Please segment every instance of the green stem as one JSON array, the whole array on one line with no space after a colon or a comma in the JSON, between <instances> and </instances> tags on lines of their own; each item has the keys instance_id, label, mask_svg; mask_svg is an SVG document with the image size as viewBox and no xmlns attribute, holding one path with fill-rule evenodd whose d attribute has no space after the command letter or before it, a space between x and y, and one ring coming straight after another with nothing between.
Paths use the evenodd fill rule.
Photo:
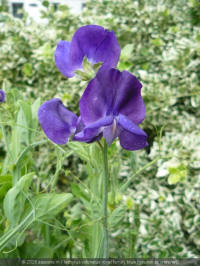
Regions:
<instances>
[{"instance_id":1,"label":"green stem","mask_svg":"<svg viewBox=\"0 0 200 266\"><path fill-rule=\"evenodd\" d=\"M39 145L43 144L47 142L47 140L42 140L44 141L39 141L31 144L24 149L20 154L16 161L13 171L13 185L15 185L19 180L21 176L21 162L23 162L24 157L28 152L31 149Z\"/></svg>"},{"instance_id":2,"label":"green stem","mask_svg":"<svg viewBox=\"0 0 200 266\"><path fill-rule=\"evenodd\" d=\"M130 185L136 176L145 170L149 167L154 164L159 160L162 158L160 157L156 158L154 160L147 164L143 167L137 171L136 172L136 173L132 175L128 181L121 187L120 192L122 193L127 190L127 189Z\"/></svg>"},{"instance_id":3,"label":"green stem","mask_svg":"<svg viewBox=\"0 0 200 266\"><path fill-rule=\"evenodd\" d=\"M33 215L34 217L34 211L31 211L27 216L19 225L7 232L0 238L0 251L2 251L2 250L6 245L11 238L15 236L18 231L22 230L22 229L26 224L30 225L34 220Z\"/></svg>"},{"instance_id":4,"label":"green stem","mask_svg":"<svg viewBox=\"0 0 200 266\"><path fill-rule=\"evenodd\" d=\"M171 153L170 155L164 156L163 157L161 156L158 157L154 159L154 160L147 164L143 167L137 171L136 172L136 173L132 175L126 183L120 188L120 192L122 193L126 191L136 176L140 174L145 170L154 164L158 161L162 159L168 159L172 157Z\"/></svg>"},{"instance_id":5,"label":"green stem","mask_svg":"<svg viewBox=\"0 0 200 266\"><path fill-rule=\"evenodd\" d=\"M105 140L104 141L104 146L102 150L103 152L103 163L104 167L103 178L103 203L102 201L103 209L103 258L108 258L109 254L108 253L108 235L107 218L107 211L108 193L108 167L107 150L107 144Z\"/></svg>"},{"instance_id":6,"label":"green stem","mask_svg":"<svg viewBox=\"0 0 200 266\"><path fill-rule=\"evenodd\" d=\"M49 247L50 245L50 231L49 233L50 229L49 231L49 225L46 224L45 227L45 233L46 243Z\"/></svg>"}]
</instances>

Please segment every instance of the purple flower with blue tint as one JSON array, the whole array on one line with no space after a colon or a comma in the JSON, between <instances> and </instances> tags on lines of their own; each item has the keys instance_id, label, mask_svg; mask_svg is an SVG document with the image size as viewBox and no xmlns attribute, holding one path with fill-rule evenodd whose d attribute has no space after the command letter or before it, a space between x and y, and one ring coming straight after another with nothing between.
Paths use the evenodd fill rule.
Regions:
<instances>
[{"instance_id":1,"label":"purple flower with blue tint","mask_svg":"<svg viewBox=\"0 0 200 266\"><path fill-rule=\"evenodd\" d=\"M38 113L38 118L41 126L44 132L49 139L53 142L60 145L65 144L67 143L69 138L77 132L80 132L84 127L84 125L80 117L79 118L73 113L67 109L59 99L55 98L52 99L43 103L40 107ZM96 136L95 136L88 141L88 143L95 141L101 138L103 134Z\"/></svg>"},{"instance_id":2,"label":"purple flower with blue tint","mask_svg":"<svg viewBox=\"0 0 200 266\"><path fill-rule=\"evenodd\" d=\"M102 134L106 140L107 144L110 145L115 138L119 137L120 143L123 148L129 150L137 150L148 146L146 133L137 126L145 119L145 106L141 94L142 85L137 78L130 73L126 71L121 72L115 69L100 69L94 79L90 81L79 103L81 119L84 127L80 132L76 133L73 139L78 141L89 142L97 136Z\"/></svg>"},{"instance_id":3,"label":"purple flower with blue tint","mask_svg":"<svg viewBox=\"0 0 200 266\"><path fill-rule=\"evenodd\" d=\"M5 97L6 95L4 91L2 90L0 90L0 102L5 102Z\"/></svg>"},{"instance_id":4,"label":"purple flower with blue tint","mask_svg":"<svg viewBox=\"0 0 200 266\"><path fill-rule=\"evenodd\" d=\"M57 144L65 144L68 140L71 135L75 133L78 123L78 117L73 113L64 107L64 106L60 100L56 98L50 100L43 103L40 107L38 113L38 118L42 128L47 137L52 141Z\"/></svg>"},{"instance_id":5,"label":"purple flower with blue tint","mask_svg":"<svg viewBox=\"0 0 200 266\"><path fill-rule=\"evenodd\" d=\"M40 123L47 137L57 144L63 144L67 142L69 137L73 134L73 140L89 143L99 139L104 136L109 146L115 138L119 137L120 143L123 148L129 150L137 150L148 146L146 133L137 126L145 119L145 106L141 94L141 84L136 77L126 71L121 72L115 69L109 69L101 68L98 72L95 78L90 81L79 103L80 111L81 116L79 118L74 114L65 108L60 100L56 99L53 99L44 103L39 110L38 115Z\"/></svg>"},{"instance_id":6,"label":"purple flower with blue tint","mask_svg":"<svg viewBox=\"0 0 200 266\"><path fill-rule=\"evenodd\" d=\"M120 55L120 47L113 31L109 31L100 26L96 25L87 25L79 28L75 33L71 42L65 41L60 41L57 46L55 53L55 61L56 65L61 73L65 76L69 78L74 76L74 71L82 69L82 65L84 57L86 56L91 64L95 64L99 62L103 62L103 66L111 68L116 66L118 62Z\"/></svg>"}]
</instances>

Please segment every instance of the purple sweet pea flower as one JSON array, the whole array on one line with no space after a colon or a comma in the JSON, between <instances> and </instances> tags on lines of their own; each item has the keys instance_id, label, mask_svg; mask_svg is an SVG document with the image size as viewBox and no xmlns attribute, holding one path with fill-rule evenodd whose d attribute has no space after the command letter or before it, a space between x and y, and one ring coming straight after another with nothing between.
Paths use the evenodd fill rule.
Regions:
<instances>
[{"instance_id":1,"label":"purple sweet pea flower","mask_svg":"<svg viewBox=\"0 0 200 266\"><path fill-rule=\"evenodd\" d=\"M81 117L78 118L75 114L68 110L63 104L60 99L56 98L54 98L50 100L43 103L40 107L38 111L38 119L43 130L47 137L53 142L60 145L65 144L67 143L69 138L76 133L77 133L84 129L84 125L81 119ZM100 133L100 134L89 139L88 143L98 140L104 135Z\"/></svg>"},{"instance_id":2,"label":"purple sweet pea flower","mask_svg":"<svg viewBox=\"0 0 200 266\"><path fill-rule=\"evenodd\" d=\"M67 109L65 107L59 99L55 98L50 100L43 103L40 107L38 113L38 118L41 126L44 132L49 139L53 142L57 144L65 144L68 140L71 135L75 133L77 125L78 125L78 117L73 113Z\"/></svg>"},{"instance_id":3,"label":"purple sweet pea flower","mask_svg":"<svg viewBox=\"0 0 200 266\"><path fill-rule=\"evenodd\" d=\"M104 136L108 145L112 143L115 138L119 137L120 143L123 148L129 150L137 150L148 146L146 133L137 126L145 119L145 106L141 94L142 85L137 78L130 73L126 71L121 72L115 69L100 69L94 79L90 81L79 103L81 119L84 127L81 131L75 134L73 140L88 142L101 134Z\"/></svg>"},{"instance_id":4,"label":"purple sweet pea flower","mask_svg":"<svg viewBox=\"0 0 200 266\"><path fill-rule=\"evenodd\" d=\"M65 108L59 99L53 99L42 104L38 113L38 117L41 125L47 137L57 144L65 144L70 136L74 135L73 140L89 143L98 140L103 136L104 136L109 146L115 138L119 137L120 143L123 148L129 150L137 150L148 146L146 133L137 126L144 120L145 114L145 106L141 94L141 89L142 85L135 76L126 71L121 72L115 69L105 69L101 68L98 72L96 76L88 85L79 103L80 111L81 116L79 118L74 114Z\"/></svg>"},{"instance_id":5,"label":"purple sweet pea flower","mask_svg":"<svg viewBox=\"0 0 200 266\"><path fill-rule=\"evenodd\" d=\"M0 102L5 102L5 97L6 95L4 91L2 90L0 90Z\"/></svg>"},{"instance_id":6,"label":"purple sweet pea flower","mask_svg":"<svg viewBox=\"0 0 200 266\"><path fill-rule=\"evenodd\" d=\"M87 25L79 28L75 33L71 42L65 41L60 41L57 46L55 53L55 61L56 65L61 73L65 76L69 78L74 77L74 71L82 69L82 63L85 56L86 56L91 64L95 64L99 62L103 62L103 66L110 67L116 67L120 56L120 47L113 31L109 31L100 26L96 25Z\"/></svg>"}]
</instances>

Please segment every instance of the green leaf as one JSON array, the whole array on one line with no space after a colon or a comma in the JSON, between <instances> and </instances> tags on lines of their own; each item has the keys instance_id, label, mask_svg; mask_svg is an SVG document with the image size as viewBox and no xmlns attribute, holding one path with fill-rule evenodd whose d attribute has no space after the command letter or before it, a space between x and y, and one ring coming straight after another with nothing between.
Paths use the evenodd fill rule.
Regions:
<instances>
[{"instance_id":1,"label":"green leaf","mask_svg":"<svg viewBox=\"0 0 200 266\"><path fill-rule=\"evenodd\" d=\"M126 210L125 211L124 205L123 207L119 207L114 210L109 217L108 220L109 227L115 227L121 223L124 218Z\"/></svg>"},{"instance_id":2,"label":"green leaf","mask_svg":"<svg viewBox=\"0 0 200 266\"><path fill-rule=\"evenodd\" d=\"M121 54L121 58L125 60L129 59L129 58L131 55L133 51L133 46L134 48L133 44L128 44L122 49Z\"/></svg>"},{"instance_id":3,"label":"green leaf","mask_svg":"<svg viewBox=\"0 0 200 266\"><path fill-rule=\"evenodd\" d=\"M200 96L198 95L194 95L196 96L192 96L190 100L191 100L191 103L192 107L196 108L200 106Z\"/></svg>"},{"instance_id":4,"label":"green leaf","mask_svg":"<svg viewBox=\"0 0 200 266\"><path fill-rule=\"evenodd\" d=\"M31 149L35 147L43 144L47 142L47 140L43 140L45 141L41 141L33 143L26 147L20 154L15 163L15 168L19 168L20 170L20 166L22 165L20 165L26 155Z\"/></svg>"},{"instance_id":5,"label":"green leaf","mask_svg":"<svg viewBox=\"0 0 200 266\"><path fill-rule=\"evenodd\" d=\"M26 126L30 128L31 126L32 118L32 114L31 105L28 103L24 101L21 101L19 102L24 114L25 119L26 123Z\"/></svg>"},{"instance_id":6,"label":"green leaf","mask_svg":"<svg viewBox=\"0 0 200 266\"><path fill-rule=\"evenodd\" d=\"M41 101L39 97L37 100L35 100L31 107L32 115L32 117L33 119L38 121L37 116L38 110L41 104Z\"/></svg>"},{"instance_id":7,"label":"green leaf","mask_svg":"<svg viewBox=\"0 0 200 266\"><path fill-rule=\"evenodd\" d=\"M101 62L97 62L99 63L94 64L92 67L95 73L98 72L99 68L101 67L103 63Z\"/></svg>"},{"instance_id":8,"label":"green leaf","mask_svg":"<svg viewBox=\"0 0 200 266\"><path fill-rule=\"evenodd\" d=\"M103 160L102 155L100 148L97 144L98 143L94 143L91 145L90 143L89 147L90 159L90 163L93 162L93 165L94 163L96 169L101 168Z\"/></svg>"},{"instance_id":9,"label":"green leaf","mask_svg":"<svg viewBox=\"0 0 200 266\"><path fill-rule=\"evenodd\" d=\"M34 173L30 173L20 178L22 179L20 179L16 184L16 185L9 190L5 196L3 204L5 215L9 221L11 227L15 226L18 223L23 212L24 206L26 199L26 198L25 194L28 192L30 184L31 184Z\"/></svg>"},{"instance_id":10,"label":"green leaf","mask_svg":"<svg viewBox=\"0 0 200 266\"><path fill-rule=\"evenodd\" d=\"M30 139L31 143L35 141L37 126L38 128L38 118L37 116L38 110L41 104L40 98L39 98L32 104L31 108L32 116L32 123L30 125L31 130L30 135Z\"/></svg>"},{"instance_id":11,"label":"green leaf","mask_svg":"<svg viewBox=\"0 0 200 266\"><path fill-rule=\"evenodd\" d=\"M62 101L65 102L70 101L72 97L73 96L69 93L65 93L62 97Z\"/></svg>"},{"instance_id":12,"label":"green leaf","mask_svg":"<svg viewBox=\"0 0 200 266\"><path fill-rule=\"evenodd\" d=\"M134 203L132 199L132 197L128 196L126 200L126 205L129 210L133 209L134 205Z\"/></svg>"},{"instance_id":13,"label":"green leaf","mask_svg":"<svg viewBox=\"0 0 200 266\"><path fill-rule=\"evenodd\" d=\"M2 199L10 188L11 188L12 184L12 176L8 175L1 175L0 178L0 199Z\"/></svg>"},{"instance_id":14,"label":"green leaf","mask_svg":"<svg viewBox=\"0 0 200 266\"><path fill-rule=\"evenodd\" d=\"M38 219L42 219L56 216L59 212L66 208L67 205L72 201L73 197L73 195L69 193L62 193L58 194L54 193L50 193L46 194L41 194L36 196L31 199L32 203L32 206L28 206L30 207L34 206L35 214L35 218Z\"/></svg>"},{"instance_id":15,"label":"green leaf","mask_svg":"<svg viewBox=\"0 0 200 266\"><path fill-rule=\"evenodd\" d=\"M24 74L28 77L31 77L32 75L32 65L30 63L26 63L23 67L22 70Z\"/></svg>"},{"instance_id":16,"label":"green leaf","mask_svg":"<svg viewBox=\"0 0 200 266\"><path fill-rule=\"evenodd\" d=\"M131 67L131 63L127 61L120 61L118 64L118 68L121 72L122 71L125 69L129 69ZM123 59L126 60L128 59Z\"/></svg>"},{"instance_id":17,"label":"green leaf","mask_svg":"<svg viewBox=\"0 0 200 266\"><path fill-rule=\"evenodd\" d=\"M43 1L42 4L43 6L48 7L49 5L49 1Z\"/></svg>"},{"instance_id":18,"label":"green leaf","mask_svg":"<svg viewBox=\"0 0 200 266\"><path fill-rule=\"evenodd\" d=\"M85 56L83 60L83 68L86 73L91 73L92 72L92 68L91 65L86 56Z\"/></svg>"},{"instance_id":19,"label":"green leaf","mask_svg":"<svg viewBox=\"0 0 200 266\"><path fill-rule=\"evenodd\" d=\"M25 234L21 234L23 231L24 227L27 227L34 221L33 216L34 212L32 211L19 223L21 224L15 225L17 226L11 228L3 234L0 238L0 250L1 252L3 248L11 243L15 242L16 245L16 240L22 242L23 242L23 235Z\"/></svg>"},{"instance_id":20,"label":"green leaf","mask_svg":"<svg viewBox=\"0 0 200 266\"><path fill-rule=\"evenodd\" d=\"M52 48L50 43L48 42L45 43L39 48L34 51L35 56L36 56L46 59L52 59L53 53L53 48Z\"/></svg>"},{"instance_id":21,"label":"green leaf","mask_svg":"<svg viewBox=\"0 0 200 266\"><path fill-rule=\"evenodd\" d=\"M88 73L78 70L74 71L75 73L76 74L84 81L88 81L92 78L91 77Z\"/></svg>"},{"instance_id":22,"label":"green leaf","mask_svg":"<svg viewBox=\"0 0 200 266\"><path fill-rule=\"evenodd\" d=\"M16 128L19 139L19 146L22 142L28 144L29 142L29 134L28 130L29 124L29 119L31 116L30 109L28 105L21 101L20 103L21 107L18 114L17 120L17 124ZM19 148L20 150L20 145Z\"/></svg>"},{"instance_id":23,"label":"green leaf","mask_svg":"<svg viewBox=\"0 0 200 266\"><path fill-rule=\"evenodd\" d=\"M33 243L26 243L24 247L23 248L23 253L24 258L28 258L31 259L36 258L40 259L44 258L48 258L48 259L53 257L53 249L46 245L44 244L46 243L41 243L38 241L37 241Z\"/></svg>"},{"instance_id":24,"label":"green leaf","mask_svg":"<svg viewBox=\"0 0 200 266\"><path fill-rule=\"evenodd\" d=\"M157 38L155 39L154 39L151 41L154 46L160 47L164 45L164 43L162 39L158 38Z\"/></svg>"},{"instance_id":25,"label":"green leaf","mask_svg":"<svg viewBox=\"0 0 200 266\"><path fill-rule=\"evenodd\" d=\"M58 9L61 11L66 12L67 12L69 11L69 7L67 5L61 4L63 5L59 5Z\"/></svg>"},{"instance_id":26,"label":"green leaf","mask_svg":"<svg viewBox=\"0 0 200 266\"><path fill-rule=\"evenodd\" d=\"M187 173L187 167L185 165L181 164L179 166L175 167L171 167L168 169L170 174L168 178L168 182L171 186L173 184L177 184L179 182L184 181Z\"/></svg>"},{"instance_id":27,"label":"green leaf","mask_svg":"<svg viewBox=\"0 0 200 266\"><path fill-rule=\"evenodd\" d=\"M68 147L73 150L78 156L85 161L89 161L89 148L87 144L78 142L70 142L66 145L70 146Z\"/></svg>"},{"instance_id":28,"label":"green leaf","mask_svg":"<svg viewBox=\"0 0 200 266\"><path fill-rule=\"evenodd\" d=\"M13 126L12 131L11 142L10 147L12 151L12 157L13 157L15 161L17 157L20 152L20 148L21 142L20 140L22 135L23 136L25 134L27 140L26 131L20 126L26 126L23 118L23 112L21 108L20 109L17 115L17 125L15 126Z\"/></svg>"},{"instance_id":29,"label":"green leaf","mask_svg":"<svg viewBox=\"0 0 200 266\"><path fill-rule=\"evenodd\" d=\"M29 130L30 126L31 128L32 119L32 115L31 106L27 103L23 101L20 101L20 109L17 115L17 125L13 126L12 130L12 134L10 148L12 151L12 158L16 160L18 156L21 151L21 145L22 143L26 145L28 145L30 142L30 137L31 133Z\"/></svg>"},{"instance_id":30,"label":"green leaf","mask_svg":"<svg viewBox=\"0 0 200 266\"><path fill-rule=\"evenodd\" d=\"M88 193L84 190L84 188L81 184L79 185L71 183L73 184L71 184L72 192L77 198L82 199L82 198L88 201L89 201L90 198Z\"/></svg>"}]
</instances>

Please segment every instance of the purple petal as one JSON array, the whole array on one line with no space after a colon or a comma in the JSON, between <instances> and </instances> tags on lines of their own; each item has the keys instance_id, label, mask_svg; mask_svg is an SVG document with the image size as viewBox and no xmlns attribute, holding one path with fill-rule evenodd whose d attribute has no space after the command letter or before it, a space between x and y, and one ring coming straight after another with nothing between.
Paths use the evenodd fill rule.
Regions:
<instances>
[{"instance_id":1,"label":"purple petal","mask_svg":"<svg viewBox=\"0 0 200 266\"><path fill-rule=\"evenodd\" d=\"M120 71L113 69L109 69L101 68L94 79L90 81L82 96L79 104L81 117L85 125L92 123L98 120L106 115L110 115L112 112L112 107L120 77Z\"/></svg>"},{"instance_id":2,"label":"purple petal","mask_svg":"<svg viewBox=\"0 0 200 266\"><path fill-rule=\"evenodd\" d=\"M121 131L121 127L117 126L117 123L115 119L114 118L112 125L105 127L104 132L103 130L103 135L109 147L111 145L114 140L114 139L118 137Z\"/></svg>"},{"instance_id":3,"label":"purple petal","mask_svg":"<svg viewBox=\"0 0 200 266\"><path fill-rule=\"evenodd\" d=\"M55 98L54 98L42 104L39 109L38 114L38 118L42 128L44 132L50 140L56 143L57 144L65 144L68 140L69 137L75 132L78 119L76 115L65 108L65 107L59 99Z\"/></svg>"},{"instance_id":4,"label":"purple petal","mask_svg":"<svg viewBox=\"0 0 200 266\"><path fill-rule=\"evenodd\" d=\"M94 139L100 135L102 136L102 133L105 126L108 126L112 124L113 122L113 117L111 116L106 116L108 117L104 117L87 126L80 132L75 134L74 138L72 139L75 140L85 142L90 142L94 140Z\"/></svg>"},{"instance_id":5,"label":"purple petal","mask_svg":"<svg viewBox=\"0 0 200 266\"><path fill-rule=\"evenodd\" d=\"M126 115L130 120L136 124L139 124L144 120L145 116L145 107L144 102L141 95L141 91L142 85L136 77L130 73L126 71L120 72L121 76L120 81L118 85L118 89L116 95L115 102L113 107L114 113L120 113Z\"/></svg>"},{"instance_id":6,"label":"purple petal","mask_svg":"<svg viewBox=\"0 0 200 266\"><path fill-rule=\"evenodd\" d=\"M0 90L0 102L4 102L5 100L5 92L2 90Z\"/></svg>"},{"instance_id":7,"label":"purple petal","mask_svg":"<svg viewBox=\"0 0 200 266\"><path fill-rule=\"evenodd\" d=\"M129 132L125 130L122 130L119 136L121 146L125 149L128 150L137 150L145 148L147 145L148 147L147 137L146 137L142 135L137 135Z\"/></svg>"},{"instance_id":8,"label":"purple petal","mask_svg":"<svg viewBox=\"0 0 200 266\"><path fill-rule=\"evenodd\" d=\"M117 119L118 124L120 125L122 129L119 135L120 143L123 148L129 150L136 150L141 149L147 146L148 146L147 139L147 134L135 124L133 122L123 115L119 115Z\"/></svg>"},{"instance_id":9,"label":"purple petal","mask_svg":"<svg viewBox=\"0 0 200 266\"><path fill-rule=\"evenodd\" d=\"M70 58L72 61L74 66L75 65L81 66L84 56L88 56L86 57L91 60L93 57L97 48L105 37L105 29L102 27L95 25L85 25L87 26L80 27L75 33L72 39L72 42ZM96 63L96 62L97 61L93 62Z\"/></svg>"},{"instance_id":10,"label":"purple petal","mask_svg":"<svg viewBox=\"0 0 200 266\"><path fill-rule=\"evenodd\" d=\"M57 45L55 53L55 62L57 67L61 73L65 76L70 78L70 77L74 76L74 74L72 70L70 65L69 58L70 42L64 41L60 41Z\"/></svg>"},{"instance_id":11,"label":"purple petal","mask_svg":"<svg viewBox=\"0 0 200 266\"><path fill-rule=\"evenodd\" d=\"M117 121L120 126L122 126L122 128L134 134L139 135L143 135L147 137L147 134L139 127L135 124L127 117L121 114L119 114L117 118Z\"/></svg>"},{"instance_id":12,"label":"purple petal","mask_svg":"<svg viewBox=\"0 0 200 266\"><path fill-rule=\"evenodd\" d=\"M82 121L81 117L79 117L77 123L77 125L75 135L72 140L76 141L77 140L79 139L79 135L76 139L76 133L78 136L78 132L79 134L83 129L84 131L85 126ZM87 141L84 142L90 143L98 140L101 139L102 135L103 137L103 133L98 134L98 133L97 131L96 135L94 134L95 136ZM82 141L84 140L79 140Z\"/></svg>"},{"instance_id":13,"label":"purple petal","mask_svg":"<svg viewBox=\"0 0 200 266\"><path fill-rule=\"evenodd\" d=\"M71 77L74 75L74 71L82 68L82 62L85 55L92 64L99 62L102 62L104 66L115 67L117 64L119 59L120 53L120 47L116 38L114 32L110 32L102 27L95 25L87 25L79 28L75 33L71 43L63 41L59 42L56 50L55 57L56 64L59 69L64 76Z\"/></svg>"},{"instance_id":14,"label":"purple petal","mask_svg":"<svg viewBox=\"0 0 200 266\"><path fill-rule=\"evenodd\" d=\"M101 68L98 72L95 78L90 82L83 95L80 101L80 108L81 116L85 124L93 122L98 119L105 115L110 115L112 112L115 116L119 113L126 115L130 120L136 124L138 124L142 122L145 116L145 106L143 100L141 96L141 90L142 84L138 81L136 77L126 71L120 72L119 70L113 69Z\"/></svg>"},{"instance_id":15,"label":"purple petal","mask_svg":"<svg viewBox=\"0 0 200 266\"><path fill-rule=\"evenodd\" d=\"M81 132L84 128L85 126L80 116L77 121L77 124L75 134Z\"/></svg>"},{"instance_id":16,"label":"purple petal","mask_svg":"<svg viewBox=\"0 0 200 266\"><path fill-rule=\"evenodd\" d=\"M114 31L110 32L106 30L105 36L104 38L89 59L91 62L95 63L99 62L103 62L103 66L113 68L117 66L119 60L120 54L120 47L115 36Z\"/></svg>"},{"instance_id":17,"label":"purple petal","mask_svg":"<svg viewBox=\"0 0 200 266\"><path fill-rule=\"evenodd\" d=\"M5 97L6 95L4 91L2 90L0 90L0 102L5 102Z\"/></svg>"}]
</instances>

